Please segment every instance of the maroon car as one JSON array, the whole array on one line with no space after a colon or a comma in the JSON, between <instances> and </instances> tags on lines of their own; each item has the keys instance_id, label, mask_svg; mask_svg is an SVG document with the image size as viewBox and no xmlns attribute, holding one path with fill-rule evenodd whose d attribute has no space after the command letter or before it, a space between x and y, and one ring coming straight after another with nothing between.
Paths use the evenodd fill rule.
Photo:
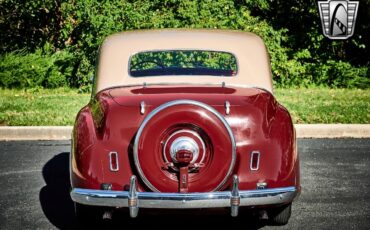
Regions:
<instances>
[{"instance_id":1,"label":"maroon car","mask_svg":"<svg viewBox=\"0 0 370 230\"><path fill-rule=\"evenodd\" d=\"M244 206L263 214L274 224L286 224L290 218L292 201L300 193L299 161L294 127L289 113L273 96L270 63L263 41L256 34L230 31L194 30L154 30L119 33L108 37L101 46L91 100L78 114L73 131L70 174L72 187L71 196L76 206L76 213L79 218L88 217L97 206L106 215L118 208L128 208L131 217L137 217L139 208L172 209L229 208L231 216L237 216L239 208Z\"/></svg>"}]
</instances>

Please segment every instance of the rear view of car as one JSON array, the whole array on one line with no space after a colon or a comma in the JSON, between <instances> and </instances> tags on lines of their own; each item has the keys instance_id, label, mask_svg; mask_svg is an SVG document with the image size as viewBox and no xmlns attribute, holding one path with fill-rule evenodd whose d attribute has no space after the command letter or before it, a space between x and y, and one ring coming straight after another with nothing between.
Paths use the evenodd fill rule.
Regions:
<instances>
[{"instance_id":1,"label":"rear view of car","mask_svg":"<svg viewBox=\"0 0 370 230\"><path fill-rule=\"evenodd\" d=\"M265 212L272 224L286 224L290 218L292 201L300 193L299 164L294 127L288 111L276 101L273 95L269 58L262 40L255 34L229 31L191 30L155 30L121 33L107 37L101 48L91 101L78 113L73 131L71 161L71 196L76 205L76 213L79 218L89 218L92 208L98 206L102 212L119 208L128 209L131 217L136 217L141 208L172 209L227 208L232 216L239 216L239 206Z\"/></svg>"}]
</instances>

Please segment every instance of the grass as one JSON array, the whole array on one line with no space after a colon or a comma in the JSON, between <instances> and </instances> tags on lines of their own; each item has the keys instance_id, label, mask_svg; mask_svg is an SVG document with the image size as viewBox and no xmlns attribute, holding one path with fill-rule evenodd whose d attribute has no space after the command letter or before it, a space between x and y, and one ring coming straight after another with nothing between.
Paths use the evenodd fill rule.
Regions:
<instances>
[{"instance_id":1,"label":"grass","mask_svg":"<svg viewBox=\"0 0 370 230\"><path fill-rule=\"evenodd\" d=\"M60 125L73 125L75 117L80 108L87 104L90 96L87 94L80 94L75 90L64 88L58 89L49 89L23 90L18 90L0 89L0 125L23 126Z\"/></svg>"},{"instance_id":2,"label":"grass","mask_svg":"<svg viewBox=\"0 0 370 230\"><path fill-rule=\"evenodd\" d=\"M294 123L361 123L366 124L370 123L370 90L350 89L329 89L315 88L313 89L276 89L275 94L279 102L285 106L291 113ZM80 95L76 89L71 89L61 88L59 89L41 89L19 90L0 89L0 125L30 125L34 126L41 125L73 125L75 117L80 108L88 103L90 95L85 93Z\"/></svg>"},{"instance_id":3,"label":"grass","mask_svg":"<svg viewBox=\"0 0 370 230\"><path fill-rule=\"evenodd\" d=\"M275 90L275 94L279 102L287 108L290 112L294 123L303 123L307 124L320 123L344 123L353 124L355 123L366 124L370 123L370 90L352 89L332 89L314 88L312 89L279 89Z\"/></svg>"}]
</instances>

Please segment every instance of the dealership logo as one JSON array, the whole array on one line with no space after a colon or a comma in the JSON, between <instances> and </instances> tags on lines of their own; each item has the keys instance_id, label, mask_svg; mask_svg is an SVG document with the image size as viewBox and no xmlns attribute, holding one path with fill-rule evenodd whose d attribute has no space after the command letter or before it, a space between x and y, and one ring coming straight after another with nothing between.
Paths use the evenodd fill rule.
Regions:
<instances>
[{"instance_id":1,"label":"dealership logo","mask_svg":"<svg viewBox=\"0 0 370 230\"><path fill-rule=\"evenodd\" d=\"M346 39L352 36L354 32L359 2L358 1L338 0L330 0L326 1L318 1L318 4L320 15L323 30L323 34L327 37L331 39Z\"/></svg>"}]
</instances>

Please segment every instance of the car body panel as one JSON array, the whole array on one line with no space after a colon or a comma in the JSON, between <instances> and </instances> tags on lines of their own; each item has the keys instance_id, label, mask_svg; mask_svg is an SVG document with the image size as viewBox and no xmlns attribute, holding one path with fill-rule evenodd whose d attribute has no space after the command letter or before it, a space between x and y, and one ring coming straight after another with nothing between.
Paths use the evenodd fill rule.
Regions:
<instances>
[{"instance_id":1,"label":"car body panel","mask_svg":"<svg viewBox=\"0 0 370 230\"><path fill-rule=\"evenodd\" d=\"M134 171L130 157L133 151L130 147L140 124L149 112L165 102L180 99L196 100L209 104L225 117L232 129L237 144L237 162L234 172L239 175L240 189L254 189L257 183L263 181L268 183L269 187L279 187L296 185L296 181L298 158L295 148L295 134L291 119L285 108L278 104L271 93L256 88L218 87L196 87L179 85L177 86L165 86L163 91L168 93L161 94L161 85L153 88L133 87L114 88L103 91L96 96L98 99L91 103L99 103L104 111L104 121L101 129L97 129L89 119L93 116L90 110L84 109L80 112L78 120L88 120L84 122L77 122L79 126L74 129L76 133L87 126L85 123L90 122L89 130L83 133L97 133L92 145L80 144L87 146L82 152L81 162L91 162L86 164L88 168L82 170L85 177L89 177L97 182L91 188L99 188L101 183L113 183L113 189L122 190L124 185L128 185L130 176ZM119 160L122 165L119 172L109 172L108 152L117 151L119 155ZM259 171L251 171L249 167L250 163L250 155L251 151L259 151L261 155L261 162ZM226 116L224 105L226 98L230 103L230 114ZM140 101L145 101L146 111L144 115L140 114ZM91 171L96 163L96 172ZM82 143L86 141L85 137L80 139ZM138 186L145 191L145 185ZM79 187L79 183L75 183L73 187ZM98 153L101 157L91 156ZM200 91L204 92L200 98ZM88 117L83 119L79 117Z\"/></svg>"}]
</instances>

